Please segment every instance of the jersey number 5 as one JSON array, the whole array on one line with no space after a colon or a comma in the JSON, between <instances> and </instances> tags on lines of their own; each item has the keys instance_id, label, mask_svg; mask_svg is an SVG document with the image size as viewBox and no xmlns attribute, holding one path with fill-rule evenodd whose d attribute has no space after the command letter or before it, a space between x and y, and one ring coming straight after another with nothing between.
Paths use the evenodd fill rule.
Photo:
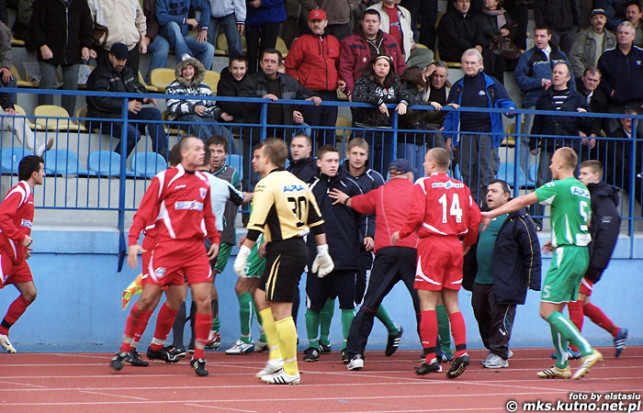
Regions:
<instances>
[{"instance_id":1,"label":"jersey number 5","mask_svg":"<svg viewBox=\"0 0 643 413\"><path fill-rule=\"evenodd\" d=\"M449 210L449 215L456 217L456 223L461 223L462 219L463 211L460 206L458 194L456 192L453 196ZM445 192L438 200L442 207L442 223L448 223L447 208L448 198Z\"/></svg>"},{"instance_id":2,"label":"jersey number 5","mask_svg":"<svg viewBox=\"0 0 643 413\"><path fill-rule=\"evenodd\" d=\"M288 197L287 200L291 205L293 212L298 219L296 225L298 228L304 226L303 218L306 212L306 208L307 202L306 197L302 196L298 197Z\"/></svg>"}]
</instances>

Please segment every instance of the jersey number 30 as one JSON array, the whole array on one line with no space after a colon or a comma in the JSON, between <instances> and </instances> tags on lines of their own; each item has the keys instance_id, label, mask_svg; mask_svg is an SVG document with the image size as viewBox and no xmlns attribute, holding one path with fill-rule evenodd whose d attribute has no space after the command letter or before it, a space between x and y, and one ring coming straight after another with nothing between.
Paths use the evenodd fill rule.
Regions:
<instances>
[{"instance_id":1,"label":"jersey number 30","mask_svg":"<svg viewBox=\"0 0 643 413\"><path fill-rule=\"evenodd\" d=\"M298 198L292 197L288 197L287 200L291 205L292 211L296 216L298 218L298 222L296 224L297 227L301 227L304 226L303 218L306 211L307 198L303 196L296 197Z\"/></svg>"},{"instance_id":2,"label":"jersey number 30","mask_svg":"<svg viewBox=\"0 0 643 413\"><path fill-rule=\"evenodd\" d=\"M463 211L460 206L459 197L457 193L454 193L448 213L448 214L456 217L456 223L461 223L462 219ZM442 207L442 223L448 223L447 208L448 198L445 192L438 200Z\"/></svg>"}]
</instances>

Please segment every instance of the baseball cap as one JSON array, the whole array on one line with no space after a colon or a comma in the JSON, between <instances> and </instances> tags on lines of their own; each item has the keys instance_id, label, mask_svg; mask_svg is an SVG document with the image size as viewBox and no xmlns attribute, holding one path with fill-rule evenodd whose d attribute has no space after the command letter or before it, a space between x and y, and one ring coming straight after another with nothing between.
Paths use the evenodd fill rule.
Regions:
<instances>
[{"instance_id":1,"label":"baseball cap","mask_svg":"<svg viewBox=\"0 0 643 413\"><path fill-rule=\"evenodd\" d=\"M393 161L392 161L389 166L389 171L393 173L396 173L401 174L411 172L415 173L414 169L409 161L405 159L397 159Z\"/></svg>"},{"instance_id":2,"label":"baseball cap","mask_svg":"<svg viewBox=\"0 0 643 413\"><path fill-rule=\"evenodd\" d=\"M112 55L118 59L126 59L128 56L128 49L126 45L122 43L114 43L111 47L110 52Z\"/></svg>"},{"instance_id":3,"label":"baseball cap","mask_svg":"<svg viewBox=\"0 0 643 413\"><path fill-rule=\"evenodd\" d=\"M600 8L596 8L591 11L591 16L589 17L592 17L596 15L601 14L606 16L606 13L604 9Z\"/></svg>"},{"instance_id":4,"label":"baseball cap","mask_svg":"<svg viewBox=\"0 0 643 413\"><path fill-rule=\"evenodd\" d=\"M308 21L319 20L325 20L327 17L325 11L321 9L314 9L309 13L308 20Z\"/></svg>"}]
</instances>

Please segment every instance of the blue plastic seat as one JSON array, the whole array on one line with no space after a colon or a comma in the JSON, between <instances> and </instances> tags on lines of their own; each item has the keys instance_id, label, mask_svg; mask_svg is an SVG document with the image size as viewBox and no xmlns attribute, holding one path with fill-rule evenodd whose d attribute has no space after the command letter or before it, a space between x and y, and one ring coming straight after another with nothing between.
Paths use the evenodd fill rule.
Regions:
<instances>
[{"instance_id":1,"label":"blue plastic seat","mask_svg":"<svg viewBox=\"0 0 643 413\"><path fill-rule=\"evenodd\" d=\"M160 154L153 152L135 152L131 161L133 174L137 177L146 178L150 179L160 172L166 170L168 166L166 161Z\"/></svg>"},{"instance_id":2,"label":"blue plastic seat","mask_svg":"<svg viewBox=\"0 0 643 413\"><path fill-rule=\"evenodd\" d=\"M91 152L88 157L88 169L98 175L107 177L116 176L120 176L121 164L121 155L112 151L102 151L100 150ZM131 177L135 176L133 172L129 170L126 170L126 176Z\"/></svg>"},{"instance_id":3,"label":"blue plastic seat","mask_svg":"<svg viewBox=\"0 0 643 413\"><path fill-rule=\"evenodd\" d=\"M496 177L507 182L513 189L516 185L520 188L524 188L527 184L527 179L521 167L518 166L513 163L501 163L498 170ZM514 171L517 167L518 171L518 180L519 181L515 182L514 177Z\"/></svg>"},{"instance_id":4,"label":"blue plastic seat","mask_svg":"<svg viewBox=\"0 0 643 413\"><path fill-rule=\"evenodd\" d=\"M244 167L243 166L243 159L242 155L234 154L228 154L226 158L226 163L236 169L239 174L239 178L243 180L243 172Z\"/></svg>"},{"instance_id":5,"label":"blue plastic seat","mask_svg":"<svg viewBox=\"0 0 643 413\"><path fill-rule=\"evenodd\" d=\"M30 150L22 147L10 147L2 149L0 160L0 169L2 174L13 174L18 175L18 166L20 161L26 156L31 155L35 155Z\"/></svg>"},{"instance_id":6,"label":"blue plastic seat","mask_svg":"<svg viewBox=\"0 0 643 413\"><path fill-rule=\"evenodd\" d=\"M78 157L74 152L63 149L56 149L48 151L44 152L45 168L45 173L53 175L63 175L86 176L94 176L97 174L88 170L83 167Z\"/></svg>"},{"instance_id":7,"label":"blue plastic seat","mask_svg":"<svg viewBox=\"0 0 643 413\"><path fill-rule=\"evenodd\" d=\"M534 187L536 186L537 178L537 164L535 163L530 165L528 169L527 184L528 187Z\"/></svg>"}]
</instances>

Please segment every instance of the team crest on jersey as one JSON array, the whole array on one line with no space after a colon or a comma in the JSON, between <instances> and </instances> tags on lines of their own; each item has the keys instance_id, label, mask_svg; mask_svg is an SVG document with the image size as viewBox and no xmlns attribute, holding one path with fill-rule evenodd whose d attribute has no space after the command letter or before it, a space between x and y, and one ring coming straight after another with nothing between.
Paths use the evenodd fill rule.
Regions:
<instances>
[{"instance_id":1,"label":"team crest on jersey","mask_svg":"<svg viewBox=\"0 0 643 413\"><path fill-rule=\"evenodd\" d=\"M282 192L286 193L289 192L295 192L304 190L304 186L300 184L294 184L290 185L283 185L282 188Z\"/></svg>"},{"instance_id":2,"label":"team crest on jersey","mask_svg":"<svg viewBox=\"0 0 643 413\"><path fill-rule=\"evenodd\" d=\"M162 278L166 273L166 268L164 267L160 267L155 269L155 273L157 277L158 278Z\"/></svg>"},{"instance_id":3,"label":"team crest on jersey","mask_svg":"<svg viewBox=\"0 0 643 413\"><path fill-rule=\"evenodd\" d=\"M21 222L21 226L24 227L32 228L32 221L26 219L22 219Z\"/></svg>"},{"instance_id":4,"label":"team crest on jersey","mask_svg":"<svg viewBox=\"0 0 643 413\"><path fill-rule=\"evenodd\" d=\"M199 188L201 198L204 199L205 199L207 192L207 188Z\"/></svg>"}]
</instances>

